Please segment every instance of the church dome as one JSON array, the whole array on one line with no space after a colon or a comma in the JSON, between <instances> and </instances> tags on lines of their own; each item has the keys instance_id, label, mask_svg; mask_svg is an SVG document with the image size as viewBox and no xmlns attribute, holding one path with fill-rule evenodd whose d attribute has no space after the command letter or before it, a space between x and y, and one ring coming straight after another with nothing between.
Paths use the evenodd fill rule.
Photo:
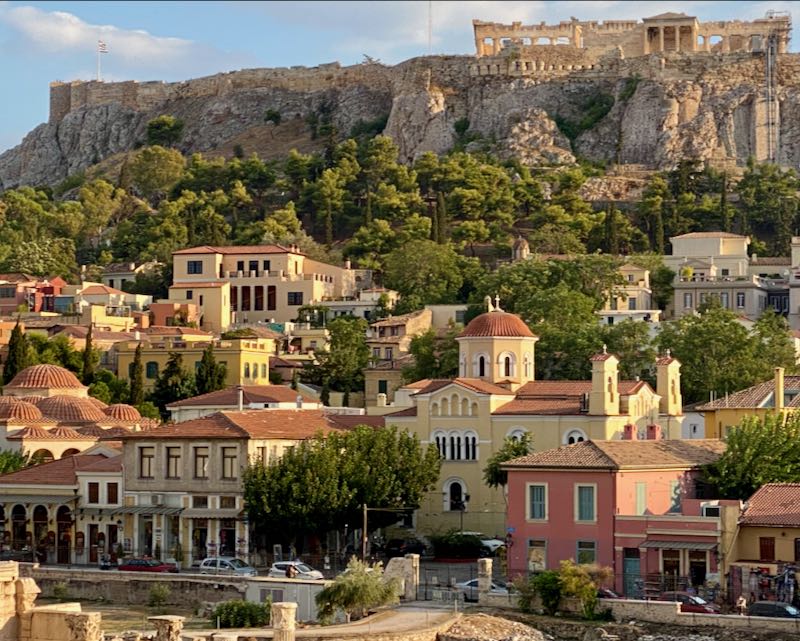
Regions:
<instances>
[{"instance_id":1,"label":"church dome","mask_svg":"<svg viewBox=\"0 0 800 641\"><path fill-rule=\"evenodd\" d=\"M40 389L80 389L84 387L73 373L62 367L50 364L41 364L25 368L16 375L6 387L11 388Z\"/></svg>"},{"instance_id":2,"label":"church dome","mask_svg":"<svg viewBox=\"0 0 800 641\"><path fill-rule=\"evenodd\" d=\"M73 423L78 422L95 422L107 420L105 414L88 399L62 395L58 395L44 399L40 402L38 407L45 416L61 422Z\"/></svg>"},{"instance_id":3,"label":"church dome","mask_svg":"<svg viewBox=\"0 0 800 641\"><path fill-rule=\"evenodd\" d=\"M105 414L110 417L121 421L136 422L141 421L141 415L137 409L130 405L120 403L118 404L113 404L104 409Z\"/></svg>"},{"instance_id":4,"label":"church dome","mask_svg":"<svg viewBox=\"0 0 800 641\"><path fill-rule=\"evenodd\" d=\"M494 310L479 315L469 322L458 338L473 337L520 337L535 338L535 336L521 318L517 315L499 310Z\"/></svg>"},{"instance_id":5,"label":"church dome","mask_svg":"<svg viewBox=\"0 0 800 641\"><path fill-rule=\"evenodd\" d=\"M0 419L15 419L21 421L32 421L39 420L43 418L42 412L33 404L22 401L14 403L5 403L0 406Z\"/></svg>"},{"instance_id":6,"label":"church dome","mask_svg":"<svg viewBox=\"0 0 800 641\"><path fill-rule=\"evenodd\" d=\"M97 408L104 412L109 405L99 399L91 396L85 397Z\"/></svg>"}]
</instances>

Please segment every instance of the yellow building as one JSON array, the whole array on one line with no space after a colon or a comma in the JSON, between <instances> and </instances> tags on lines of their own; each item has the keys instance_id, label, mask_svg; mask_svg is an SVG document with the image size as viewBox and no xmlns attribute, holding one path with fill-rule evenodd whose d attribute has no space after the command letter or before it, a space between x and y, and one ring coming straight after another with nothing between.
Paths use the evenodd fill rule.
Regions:
<instances>
[{"instance_id":1,"label":"yellow building","mask_svg":"<svg viewBox=\"0 0 800 641\"><path fill-rule=\"evenodd\" d=\"M484 485L482 477L487 460L503 445L505 438L529 433L536 451L590 439L595 440L630 438L680 438L682 415L678 361L666 355L657 361L659 394L644 381L619 381L617 357L604 352L592 357L592 379L588 381L535 381L534 372L535 337L520 318L489 304L490 310L472 320L457 338L460 348L460 376L456 379L419 381L396 391L396 407L406 402L406 407L385 416L386 424L396 424L417 434L422 442L436 444L443 459L439 485L429 493L417 515L417 530L427 533L461 527L493 535L503 534L506 505L501 491Z\"/></svg>"},{"instance_id":2,"label":"yellow building","mask_svg":"<svg viewBox=\"0 0 800 641\"><path fill-rule=\"evenodd\" d=\"M773 379L696 407L696 411L704 414L705 438L724 438L732 427L736 426L746 417L755 417L762 419L768 414L778 412L785 414L797 410L800 406L800 376L785 377L783 368L775 368L775 375Z\"/></svg>"},{"instance_id":3,"label":"yellow building","mask_svg":"<svg viewBox=\"0 0 800 641\"><path fill-rule=\"evenodd\" d=\"M147 391L154 387L156 380L166 365L173 352L182 355L184 368L191 372L195 372L209 343L213 341L215 358L217 362L225 365L227 370L226 386L269 384L269 358L275 351L274 339L265 338L241 338L226 340L215 340L206 335L204 337L192 334L156 335L152 333L140 340L124 341L116 344L119 378L130 380L130 373L137 346L142 344L142 360L144 371L144 386ZM186 328L167 328L178 331Z\"/></svg>"},{"instance_id":4,"label":"yellow building","mask_svg":"<svg viewBox=\"0 0 800 641\"><path fill-rule=\"evenodd\" d=\"M201 293L197 286L202 285L203 302L199 304L206 326L221 319L229 324L265 322L286 322L296 319L299 307L326 301L355 296L359 290L370 286L371 271L351 269L348 262L344 267L327 264L311 259L294 246L264 245L263 246L201 247L189 248L173 252L173 284L170 290L170 301L181 302L199 300ZM218 297L211 295L214 288L219 289L219 283L229 283L229 295L227 299L223 291ZM188 292L192 292L192 299L187 298Z\"/></svg>"}]
</instances>

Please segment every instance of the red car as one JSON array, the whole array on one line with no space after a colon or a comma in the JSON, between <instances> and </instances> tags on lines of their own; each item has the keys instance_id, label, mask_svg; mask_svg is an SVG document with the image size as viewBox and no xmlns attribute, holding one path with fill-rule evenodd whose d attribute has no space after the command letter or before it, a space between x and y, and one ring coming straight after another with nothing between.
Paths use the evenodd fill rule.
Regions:
<instances>
[{"instance_id":1,"label":"red car","mask_svg":"<svg viewBox=\"0 0 800 641\"><path fill-rule=\"evenodd\" d=\"M720 611L719 607L702 599L701 597L684 592L666 592L661 595L660 600L665 601L679 602L681 605L680 612L687 613L718 614Z\"/></svg>"},{"instance_id":2,"label":"red car","mask_svg":"<svg viewBox=\"0 0 800 641\"><path fill-rule=\"evenodd\" d=\"M123 571L151 572L160 573L178 573L177 565L165 563L152 559L138 559L134 558L127 560L118 566L118 570Z\"/></svg>"}]
</instances>

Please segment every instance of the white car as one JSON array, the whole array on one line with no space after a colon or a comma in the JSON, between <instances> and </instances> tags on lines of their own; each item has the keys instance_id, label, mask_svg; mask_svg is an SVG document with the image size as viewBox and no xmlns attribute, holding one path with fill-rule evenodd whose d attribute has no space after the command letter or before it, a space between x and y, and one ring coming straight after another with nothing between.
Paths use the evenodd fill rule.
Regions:
<instances>
[{"instance_id":1,"label":"white car","mask_svg":"<svg viewBox=\"0 0 800 641\"><path fill-rule=\"evenodd\" d=\"M308 565L301 561L296 560L294 561L285 561L273 563L268 573L268 577L279 578L288 578L287 571L289 567L293 567L297 571L292 578L303 579L320 580L324 578L321 572L312 568Z\"/></svg>"},{"instance_id":2,"label":"white car","mask_svg":"<svg viewBox=\"0 0 800 641\"><path fill-rule=\"evenodd\" d=\"M491 556L494 556L501 547L505 546L505 541L491 537L479 532L465 532L462 534L469 536L475 536L479 538L486 553Z\"/></svg>"},{"instance_id":3,"label":"white car","mask_svg":"<svg viewBox=\"0 0 800 641\"><path fill-rule=\"evenodd\" d=\"M200 574L226 575L233 576L257 576L257 569L244 561L238 558L232 557L210 557L203 560L200 565L199 570Z\"/></svg>"},{"instance_id":4,"label":"white car","mask_svg":"<svg viewBox=\"0 0 800 641\"><path fill-rule=\"evenodd\" d=\"M463 593L465 601L478 601L478 578L455 584L455 589ZM509 592L507 585L501 581L494 580L491 582L490 595L495 596L508 596Z\"/></svg>"}]
</instances>

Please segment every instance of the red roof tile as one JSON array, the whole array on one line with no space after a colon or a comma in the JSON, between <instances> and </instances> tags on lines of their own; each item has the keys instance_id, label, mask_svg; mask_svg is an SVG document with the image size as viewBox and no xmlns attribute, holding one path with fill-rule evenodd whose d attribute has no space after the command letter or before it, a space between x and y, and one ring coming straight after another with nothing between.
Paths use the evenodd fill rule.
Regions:
<instances>
[{"instance_id":1,"label":"red roof tile","mask_svg":"<svg viewBox=\"0 0 800 641\"><path fill-rule=\"evenodd\" d=\"M479 393L501 395L514 395L510 390L480 379L470 378L457 378L453 379L435 379L429 380L425 386L416 393L419 394L426 394L431 393L453 384L466 388Z\"/></svg>"},{"instance_id":2,"label":"red roof tile","mask_svg":"<svg viewBox=\"0 0 800 641\"><path fill-rule=\"evenodd\" d=\"M800 483L767 483L754 493L746 503L746 507L740 519L740 524L753 526L800 527Z\"/></svg>"},{"instance_id":3,"label":"red roof tile","mask_svg":"<svg viewBox=\"0 0 800 641\"><path fill-rule=\"evenodd\" d=\"M66 388L75 389L84 387L73 373L65 368L49 364L41 364L25 368L21 371L6 385L6 389L22 388L29 389L62 389Z\"/></svg>"},{"instance_id":4,"label":"red roof tile","mask_svg":"<svg viewBox=\"0 0 800 641\"><path fill-rule=\"evenodd\" d=\"M709 231L705 232L696 232L686 233L672 238L684 239L687 238L715 238L738 239L743 239L748 237L728 232L720 231Z\"/></svg>"},{"instance_id":5,"label":"red roof tile","mask_svg":"<svg viewBox=\"0 0 800 641\"><path fill-rule=\"evenodd\" d=\"M310 398L287 386L281 385L251 385L242 387L243 397L243 403L246 407L251 403L295 403L299 394L305 402L315 402ZM194 407L199 406L226 407L238 407L238 387L228 387L228 388L189 398L169 404L168 408Z\"/></svg>"},{"instance_id":6,"label":"red roof tile","mask_svg":"<svg viewBox=\"0 0 800 641\"><path fill-rule=\"evenodd\" d=\"M91 466L107 458L101 455L74 455L44 463L6 474L0 476L0 487L11 485L63 485L74 486L77 482L76 471L86 470Z\"/></svg>"},{"instance_id":7,"label":"red roof tile","mask_svg":"<svg viewBox=\"0 0 800 641\"><path fill-rule=\"evenodd\" d=\"M384 418L399 417L416 417L418 413L417 406L411 406L413 407L408 407L401 410L384 415Z\"/></svg>"},{"instance_id":8,"label":"red roof tile","mask_svg":"<svg viewBox=\"0 0 800 641\"><path fill-rule=\"evenodd\" d=\"M468 323L464 329L457 338L476 337L521 337L536 338L530 329L518 315L497 310L481 314Z\"/></svg>"},{"instance_id":9,"label":"red roof tile","mask_svg":"<svg viewBox=\"0 0 800 641\"><path fill-rule=\"evenodd\" d=\"M774 403L768 406L764 404L774 395L774 378L764 382L710 402L699 405L696 409L700 411L706 411L729 408L746 409L754 409L764 407L773 407ZM786 376L784 380L784 390L800 392L800 376ZM800 393L788 404L794 407L796 402L800 402Z\"/></svg>"},{"instance_id":10,"label":"red roof tile","mask_svg":"<svg viewBox=\"0 0 800 641\"><path fill-rule=\"evenodd\" d=\"M79 295L125 295L125 292L105 285L91 285L80 291Z\"/></svg>"},{"instance_id":11,"label":"red roof tile","mask_svg":"<svg viewBox=\"0 0 800 641\"><path fill-rule=\"evenodd\" d=\"M216 288L222 287L226 285L227 281L221 282L200 282L178 283L170 285L170 289L193 289Z\"/></svg>"},{"instance_id":12,"label":"red roof tile","mask_svg":"<svg viewBox=\"0 0 800 641\"><path fill-rule=\"evenodd\" d=\"M289 248L279 245L261 245L257 246L202 246L174 251L172 255L198 254L221 254L225 255L238 254L277 254L292 253L301 254L302 252L294 252Z\"/></svg>"}]
</instances>

